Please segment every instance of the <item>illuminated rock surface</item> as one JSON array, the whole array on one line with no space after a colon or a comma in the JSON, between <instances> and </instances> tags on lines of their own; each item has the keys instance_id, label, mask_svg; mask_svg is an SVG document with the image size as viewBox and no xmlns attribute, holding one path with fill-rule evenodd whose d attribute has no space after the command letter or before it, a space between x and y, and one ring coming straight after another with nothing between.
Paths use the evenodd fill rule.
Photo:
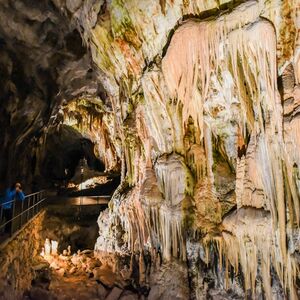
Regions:
<instances>
[{"instance_id":1,"label":"illuminated rock surface","mask_svg":"<svg viewBox=\"0 0 300 300\"><path fill-rule=\"evenodd\" d=\"M80 139L86 139L95 148L91 156L102 168L91 162L89 166L97 171L120 172L121 182L105 211L98 218L99 236L95 245L95 256L102 264L131 285L140 298L159 299L262 299L299 299L300 211L300 151L299 120L300 80L300 0L219 1L209 0L151 0L73 1L41 1L36 7L31 1L4 1L0 5L1 71L3 69L0 142L4 145L1 155L14 152L7 161L1 161L2 169L13 170L10 175L39 180L49 152L46 147L49 132L69 132L63 140L80 152L69 165L74 171L80 155L88 155L90 148L83 150L73 145ZM28 159L13 160L18 155L22 158L31 157L28 148L35 153L35 165L28 177ZM53 165L61 163L61 170L65 169L64 160L56 159ZM59 156L62 151L51 147L54 156ZM56 174L48 180L59 180ZM1 171L2 178L9 174Z\"/></svg>"}]
</instances>

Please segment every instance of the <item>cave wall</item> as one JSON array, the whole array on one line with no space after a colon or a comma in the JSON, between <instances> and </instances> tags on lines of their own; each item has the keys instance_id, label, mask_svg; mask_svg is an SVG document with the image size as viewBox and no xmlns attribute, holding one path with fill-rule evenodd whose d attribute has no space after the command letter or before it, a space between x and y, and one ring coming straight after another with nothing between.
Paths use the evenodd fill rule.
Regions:
<instances>
[{"instance_id":1,"label":"cave wall","mask_svg":"<svg viewBox=\"0 0 300 300\"><path fill-rule=\"evenodd\" d=\"M59 2L45 0L37 2L28 0L6 1L0 2L0 74L1 78L0 113L0 141L1 145L0 154L0 183L7 185L17 180L22 182L29 193L31 183L40 173L42 165L34 167L36 156L43 156L43 147L49 130L63 123L61 104L85 94L96 97L105 97L104 90L100 82L96 79L96 70L92 68L93 63L86 45L83 41L75 23L70 22L68 17L69 11L61 6Z\"/></svg>"},{"instance_id":2,"label":"cave wall","mask_svg":"<svg viewBox=\"0 0 300 300\"><path fill-rule=\"evenodd\" d=\"M43 224L45 217L45 212L41 212L31 221L10 241L1 244L0 255L1 255L0 268L1 272L0 285L0 295L1 299L14 300L19 299L23 299L23 293L31 288L31 282L35 275L35 267L41 262L37 259L44 244L44 239L42 238Z\"/></svg>"},{"instance_id":3,"label":"cave wall","mask_svg":"<svg viewBox=\"0 0 300 300\"><path fill-rule=\"evenodd\" d=\"M229 299L233 290L239 297L264 295L268 300L285 295L292 299L297 299L299 218L297 108L298 92L299 2L251 1L226 4L206 1L111 1L105 14L91 31L93 60L104 74L104 85L110 96L115 114L116 134L121 140L123 181L111 201L110 208L99 216L99 237L95 249L101 256L104 252L124 254L160 249L164 262L173 260L186 261L189 266L192 298L202 299L222 290ZM213 282L207 288L203 281Z\"/></svg>"}]
</instances>

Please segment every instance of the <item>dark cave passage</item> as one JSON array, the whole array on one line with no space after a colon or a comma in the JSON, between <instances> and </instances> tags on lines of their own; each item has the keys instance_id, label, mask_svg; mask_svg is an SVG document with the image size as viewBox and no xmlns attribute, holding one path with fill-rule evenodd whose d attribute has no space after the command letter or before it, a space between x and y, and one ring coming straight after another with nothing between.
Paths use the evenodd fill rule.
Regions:
<instances>
[{"instance_id":1,"label":"dark cave passage","mask_svg":"<svg viewBox=\"0 0 300 300\"><path fill-rule=\"evenodd\" d=\"M104 164L94 155L94 144L89 139L85 138L77 131L70 126L62 125L59 129L55 129L47 134L47 137L41 165L43 179L53 182L61 182L70 180L75 174L75 172L81 161L79 160L86 159L87 163L87 167L91 170L95 171L95 175L98 172L104 172L105 168Z\"/></svg>"}]
</instances>

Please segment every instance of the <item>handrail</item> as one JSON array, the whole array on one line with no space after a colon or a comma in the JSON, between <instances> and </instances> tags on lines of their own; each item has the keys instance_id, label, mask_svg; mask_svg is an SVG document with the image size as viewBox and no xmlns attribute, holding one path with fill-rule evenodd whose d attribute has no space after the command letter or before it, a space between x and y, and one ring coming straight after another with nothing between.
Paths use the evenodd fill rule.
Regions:
<instances>
[{"instance_id":1,"label":"handrail","mask_svg":"<svg viewBox=\"0 0 300 300\"><path fill-rule=\"evenodd\" d=\"M37 192L36 192L26 195L25 194L25 198L35 195L41 193L45 192L45 190L41 190Z\"/></svg>"},{"instance_id":2,"label":"handrail","mask_svg":"<svg viewBox=\"0 0 300 300\"><path fill-rule=\"evenodd\" d=\"M2 206L4 206L6 204L12 203L16 200L10 200L12 201L8 201L0 204Z\"/></svg>"},{"instance_id":3,"label":"handrail","mask_svg":"<svg viewBox=\"0 0 300 300\"><path fill-rule=\"evenodd\" d=\"M17 231L19 230L31 219L40 211L46 199L44 195L45 190L41 190L41 191L33 193L28 195L22 200L16 200L16 199L2 203L1 202L0 209L0 222L3 222L5 216L5 222L0 225L0 236L3 231L11 236ZM11 207L7 208L4 207L5 204L12 204Z\"/></svg>"},{"instance_id":4,"label":"handrail","mask_svg":"<svg viewBox=\"0 0 300 300\"><path fill-rule=\"evenodd\" d=\"M40 191L26 195L25 196L24 200L21 201L23 201L27 198L28 198L37 194L44 192L46 190L42 190ZM5 206L7 204L12 203L17 200L15 199L13 200L11 200L6 202L0 203L0 206Z\"/></svg>"},{"instance_id":5,"label":"handrail","mask_svg":"<svg viewBox=\"0 0 300 300\"><path fill-rule=\"evenodd\" d=\"M1 242L1 236L3 232L7 233L11 236L15 233L20 230L36 215L40 212L47 198L45 195L46 190L42 190L25 196L24 200L18 200L16 199L0 203L0 244ZM109 195L101 195L97 196L80 196L75 198L79 198L80 204L80 211L85 202L84 198L92 198L96 203L94 204L100 204L100 199L106 199L112 197ZM8 204L11 204L10 208L3 207Z\"/></svg>"},{"instance_id":6,"label":"handrail","mask_svg":"<svg viewBox=\"0 0 300 300\"><path fill-rule=\"evenodd\" d=\"M13 217L11 218L13 219L11 219L6 222L2 224L1 224L0 228L3 227L10 222L14 221L16 219L26 212L27 212L44 201L45 200L47 199L45 198L42 199L37 203L26 209L17 215Z\"/></svg>"}]
</instances>

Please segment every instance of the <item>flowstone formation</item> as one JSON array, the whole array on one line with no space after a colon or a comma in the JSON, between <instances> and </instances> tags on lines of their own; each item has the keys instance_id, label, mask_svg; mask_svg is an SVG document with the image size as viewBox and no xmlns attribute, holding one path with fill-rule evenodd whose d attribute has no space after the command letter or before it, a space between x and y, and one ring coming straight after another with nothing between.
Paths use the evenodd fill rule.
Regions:
<instances>
[{"instance_id":1,"label":"flowstone formation","mask_svg":"<svg viewBox=\"0 0 300 300\"><path fill-rule=\"evenodd\" d=\"M53 24L65 24L59 32L59 26L49 26L49 35L54 34L59 42L46 49L41 42L34 53L47 53L44 67L59 75L54 85L58 93L45 97L49 100L42 121L51 127L70 126L94 143L96 156L105 164L105 171L121 170L121 182L105 211L99 215L99 237L95 246L95 255L102 264L131 283L133 288L151 299L245 299L299 299L300 216L299 133L300 71L300 0L251 0L241 1L219 0L94 0L84 1L54 0L41 2L40 6L26 17L31 20L27 33L32 32L39 37L38 24L46 26L45 8L51 8L47 15ZM6 62L5 91L9 96L9 88L14 91L12 98L21 106L22 86ZM7 20L6 30L1 29L1 37L16 36L13 24ZM9 42L3 48L12 57L16 51ZM17 24L26 18L19 4ZM7 119L17 117L13 108L7 112ZM38 43L32 39L24 39L26 47ZM24 53L24 43L18 43L19 53ZM25 78L29 71L27 63L23 66ZM5 2L5 11L11 11L12 5ZM25 1L27 9L33 8L31 1ZM32 59L32 66L39 66L37 59ZM43 141L47 134L43 131L39 138ZM81 41L82 50L74 36ZM8 18L4 13L2 23Z\"/></svg>"},{"instance_id":2,"label":"flowstone formation","mask_svg":"<svg viewBox=\"0 0 300 300\"><path fill-rule=\"evenodd\" d=\"M212 1L165 1L158 3L143 1L113 2L109 7L110 18L98 23L92 31L93 47L93 59L106 77L105 87L110 93L120 138L122 142L123 181L113 197L108 210L101 213L98 221L100 230L95 249L101 259L121 267L114 259L130 257L129 270L139 269L138 285L151 287L154 277L175 261L179 272L181 266L187 265L181 276L187 273L190 290L187 295L178 287L178 298L192 297L198 299L221 296L230 299L234 297L256 297L297 299L299 274L299 194L297 117L299 52L299 1L247 1L228 10L225 4L217 8ZM166 290L173 291L166 278L164 287L157 288L157 298L169 299ZM162 269L148 272L148 261L162 260ZM109 23L113 31L107 29Z\"/></svg>"}]
</instances>

